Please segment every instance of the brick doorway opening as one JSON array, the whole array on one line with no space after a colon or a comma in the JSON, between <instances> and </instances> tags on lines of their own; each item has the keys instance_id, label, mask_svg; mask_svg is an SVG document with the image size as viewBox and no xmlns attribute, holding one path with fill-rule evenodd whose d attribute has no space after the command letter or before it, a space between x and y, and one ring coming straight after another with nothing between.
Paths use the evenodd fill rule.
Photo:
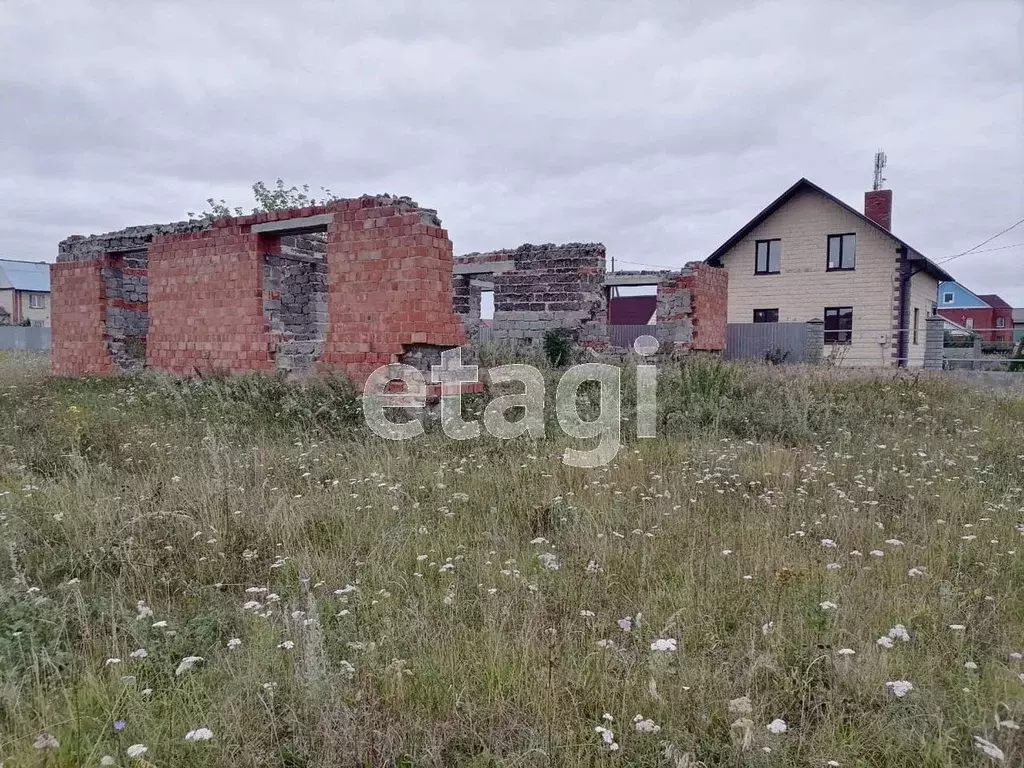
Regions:
<instances>
[{"instance_id":1,"label":"brick doorway opening","mask_svg":"<svg viewBox=\"0 0 1024 768\"><path fill-rule=\"evenodd\" d=\"M327 224L297 229L282 228L279 232L260 233L259 248L263 256L263 310L270 334L274 363L277 370L300 375L312 373L322 353L328 326L328 300Z\"/></svg>"}]
</instances>

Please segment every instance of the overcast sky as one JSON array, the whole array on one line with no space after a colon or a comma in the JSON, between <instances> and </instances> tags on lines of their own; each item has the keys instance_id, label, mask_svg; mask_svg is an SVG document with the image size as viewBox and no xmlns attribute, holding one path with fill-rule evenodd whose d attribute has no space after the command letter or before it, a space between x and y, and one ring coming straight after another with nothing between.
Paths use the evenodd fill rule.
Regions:
<instances>
[{"instance_id":1,"label":"overcast sky","mask_svg":"<svg viewBox=\"0 0 1024 768\"><path fill-rule=\"evenodd\" d=\"M344 196L391 191L438 209L458 253L545 242L602 241L619 267L672 266L703 258L795 180L804 175L859 209L871 182L874 151L888 152L887 185L894 190L894 232L936 261L969 248L1024 217L1024 35L1021 0L965 0L712 2L597 0L388 2L223 0L196 2L0 1L0 257L53 261L61 237L179 219L211 196L250 206L249 186L257 179L327 187ZM966 255L946 267L977 292L996 292L1024 307L1024 246ZM984 248L1024 244L1024 224Z\"/></svg>"}]
</instances>

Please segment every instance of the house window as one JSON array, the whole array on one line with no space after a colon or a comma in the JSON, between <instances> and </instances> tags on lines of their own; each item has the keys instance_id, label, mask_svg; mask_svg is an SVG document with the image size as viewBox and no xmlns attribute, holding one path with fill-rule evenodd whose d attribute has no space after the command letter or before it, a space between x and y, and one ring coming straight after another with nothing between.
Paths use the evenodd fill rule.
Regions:
<instances>
[{"instance_id":1,"label":"house window","mask_svg":"<svg viewBox=\"0 0 1024 768\"><path fill-rule=\"evenodd\" d=\"M846 344L852 342L853 307L826 307L824 311L824 340L826 344Z\"/></svg>"},{"instance_id":2,"label":"house window","mask_svg":"<svg viewBox=\"0 0 1024 768\"><path fill-rule=\"evenodd\" d=\"M915 346L919 343L919 338L918 334L919 330L919 308L914 307L913 312L912 341Z\"/></svg>"},{"instance_id":3,"label":"house window","mask_svg":"<svg viewBox=\"0 0 1024 768\"><path fill-rule=\"evenodd\" d=\"M996 328L1000 329L1005 328L1005 317L1000 317L996 318Z\"/></svg>"},{"instance_id":4,"label":"house window","mask_svg":"<svg viewBox=\"0 0 1024 768\"><path fill-rule=\"evenodd\" d=\"M965 327L969 330L973 329L974 327L974 319L972 318L966 318L965 323Z\"/></svg>"},{"instance_id":5,"label":"house window","mask_svg":"<svg viewBox=\"0 0 1024 768\"><path fill-rule=\"evenodd\" d=\"M827 271L855 270L856 252L856 234L828 235Z\"/></svg>"},{"instance_id":6,"label":"house window","mask_svg":"<svg viewBox=\"0 0 1024 768\"><path fill-rule=\"evenodd\" d=\"M954 300L954 292L943 292L943 304L952 304Z\"/></svg>"},{"instance_id":7,"label":"house window","mask_svg":"<svg viewBox=\"0 0 1024 768\"><path fill-rule=\"evenodd\" d=\"M38 293L29 294L29 307L33 309L45 309L45 295Z\"/></svg>"},{"instance_id":8,"label":"house window","mask_svg":"<svg viewBox=\"0 0 1024 768\"><path fill-rule=\"evenodd\" d=\"M771 240L756 240L755 274L779 274L781 265L781 239L775 239Z\"/></svg>"},{"instance_id":9,"label":"house window","mask_svg":"<svg viewBox=\"0 0 1024 768\"><path fill-rule=\"evenodd\" d=\"M776 307L771 309L753 309L753 323L778 323L779 311Z\"/></svg>"}]
</instances>

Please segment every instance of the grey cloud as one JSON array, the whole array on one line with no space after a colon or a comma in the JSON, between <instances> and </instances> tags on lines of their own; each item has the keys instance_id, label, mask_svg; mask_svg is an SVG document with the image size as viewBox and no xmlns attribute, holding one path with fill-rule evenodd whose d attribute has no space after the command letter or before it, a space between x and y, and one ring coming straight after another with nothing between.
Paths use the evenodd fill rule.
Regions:
<instances>
[{"instance_id":1,"label":"grey cloud","mask_svg":"<svg viewBox=\"0 0 1024 768\"><path fill-rule=\"evenodd\" d=\"M967 249L1023 215L1024 168L1020 7L1018 2L747 2L724 9L719 3L572 1L499 4L453 0L443 3L225 2L213 3L7 3L0 7L0 167L0 251L4 257L51 258L64 235L181 217L211 195L248 204L248 186L257 178L327 186L339 194L394 191L438 208L459 252L517 245L523 241L602 240L619 259L671 265L703 257L799 176L807 176L857 207L870 180L872 153L881 146L889 153L897 233L936 258ZM952 264L970 285L1024 306L1023 247L965 257ZM992 245L1024 241L1023 227Z\"/></svg>"}]
</instances>

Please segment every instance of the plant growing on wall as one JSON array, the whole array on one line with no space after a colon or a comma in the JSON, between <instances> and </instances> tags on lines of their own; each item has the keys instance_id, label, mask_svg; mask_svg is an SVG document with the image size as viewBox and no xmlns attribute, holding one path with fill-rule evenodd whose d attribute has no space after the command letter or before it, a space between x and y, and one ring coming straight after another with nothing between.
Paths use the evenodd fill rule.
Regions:
<instances>
[{"instance_id":1,"label":"plant growing on wall","mask_svg":"<svg viewBox=\"0 0 1024 768\"><path fill-rule=\"evenodd\" d=\"M327 204L340 198L328 189L321 187L322 197L309 196L310 186L308 185L286 187L282 179L278 178L274 186L270 187L262 181L258 181L251 185L255 204L251 210L253 214L273 211L308 207ZM246 215L245 209L240 206L230 207L224 199L217 200L211 197L206 200L207 210L200 213L186 212L191 220L207 220Z\"/></svg>"},{"instance_id":2,"label":"plant growing on wall","mask_svg":"<svg viewBox=\"0 0 1024 768\"><path fill-rule=\"evenodd\" d=\"M568 330L561 328L546 331L543 338L543 345L546 358L553 367L560 367L570 362L572 349L572 337Z\"/></svg>"}]
</instances>

